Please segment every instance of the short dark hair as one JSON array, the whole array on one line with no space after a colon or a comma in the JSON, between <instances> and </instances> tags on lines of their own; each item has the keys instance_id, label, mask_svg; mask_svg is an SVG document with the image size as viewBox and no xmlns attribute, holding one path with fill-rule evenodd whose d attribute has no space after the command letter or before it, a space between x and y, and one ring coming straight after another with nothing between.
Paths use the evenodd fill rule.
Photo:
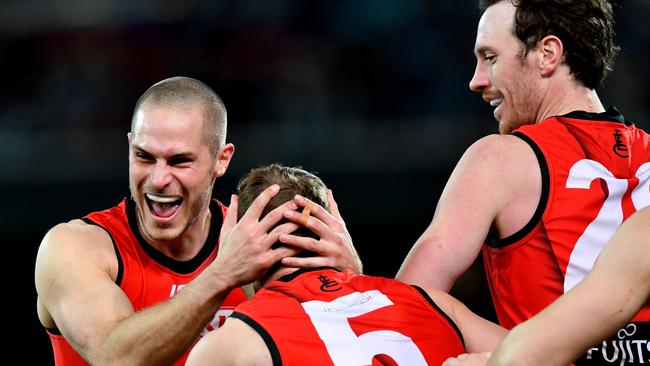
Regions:
<instances>
[{"instance_id":1,"label":"short dark hair","mask_svg":"<svg viewBox=\"0 0 650 366\"><path fill-rule=\"evenodd\" d=\"M225 143L227 128L227 112L224 103L214 90L199 80L188 77L179 76L165 79L153 85L143 93L135 105L131 127L131 132L133 133L135 118L140 108L145 104L180 106L185 106L197 103L203 105L205 116L203 126L204 131L203 138L214 156Z\"/></svg>"},{"instance_id":2,"label":"short dark hair","mask_svg":"<svg viewBox=\"0 0 650 366\"><path fill-rule=\"evenodd\" d=\"M479 0L479 9L483 12L491 6L502 1L510 1L516 8L513 32L524 45L523 55L527 54L529 50L534 49L538 42L547 35L555 35L561 40L564 46L564 58L575 78L588 88L593 89L601 86L608 73L613 70L616 56L620 48L614 44L614 23L612 6L608 0Z\"/></svg>"},{"instance_id":3,"label":"short dark hair","mask_svg":"<svg viewBox=\"0 0 650 366\"><path fill-rule=\"evenodd\" d=\"M299 167L288 167L275 163L270 165L253 169L244 177L240 181L237 188L237 194L239 195L238 218L239 220L248 209L256 197L265 189L273 184L278 184L280 188L278 195L274 196L264 209L261 218L269 212L287 201L292 199L297 194L309 199L329 211L329 206L327 200L327 188L321 179L314 174L306 171Z\"/></svg>"}]
</instances>

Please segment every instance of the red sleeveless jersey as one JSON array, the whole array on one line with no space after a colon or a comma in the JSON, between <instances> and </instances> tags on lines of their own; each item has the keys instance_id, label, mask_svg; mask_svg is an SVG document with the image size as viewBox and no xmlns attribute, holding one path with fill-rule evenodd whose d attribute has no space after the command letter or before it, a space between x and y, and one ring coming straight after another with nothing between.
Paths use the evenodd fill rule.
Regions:
<instances>
[{"instance_id":1,"label":"red sleeveless jersey","mask_svg":"<svg viewBox=\"0 0 650 366\"><path fill-rule=\"evenodd\" d=\"M348 269L342 272L332 269L300 270L274 281L249 301L237 307L232 316L245 322L259 333L269 348L275 365L440 365L447 358L464 352L462 336L454 323L431 299L423 290L394 280L355 274Z\"/></svg>"},{"instance_id":2,"label":"red sleeveless jersey","mask_svg":"<svg viewBox=\"0 0 650 366\"><path fill-rule=\"evenodd\" d=\"M172 297L214 260L217 254L219 235L226 209L220 202L213 200L210 206L212 217L209 235L201 251L191 260L182 262L171 259L152 247L143 239L138 230L135 213L135 203L129 199L125 199L119 205L104 211L91 213L83 218L85 222L99 226L108 232L112 239L117 256L119 269L116 282L128 297L135 311L155 305ZM88 365L57 330L47 329L52 343L56 365ZM232 291L226 298L212 321L202 334L219 327L232 312L237 305L246 300L245 294L239 288ZM172 365L184 365L189 350L178 360Z\"/></svg>"},{"instance_id":3,"label":"red sleeveless jersey","mask_svg":"<svg viewBox=\"0 0 650 366\"><path fill-rule=\"evenodd\" d=\"M589 272L607 241L624 220L637 210L650 204L650 140L648 134L627 121L611 107L607 112L598 114L574 112L564 116L550 118L538 124L521 127L513 133L528 143L536 154L542 172L542 194L539 205L531 221L519 232L507 238L489 241L483 248L484 260L494 303L501 325L509 329L534 315L571 288ZM649 330L645 324L635 324L631 335L648 340L649 331L640 337L641 329ZM650 321L650 311L647 305L633 320L644 322ZM610 347L610 356L614 353Z\"/></svg>"}]
</instances>

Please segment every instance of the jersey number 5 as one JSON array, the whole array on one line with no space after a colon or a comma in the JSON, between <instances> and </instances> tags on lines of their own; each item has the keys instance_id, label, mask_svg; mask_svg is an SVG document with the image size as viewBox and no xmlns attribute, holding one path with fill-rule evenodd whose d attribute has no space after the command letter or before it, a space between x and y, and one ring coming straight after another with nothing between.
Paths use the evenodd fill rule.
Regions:
<instances>
[{"instance_id":1,"label":"jersey number 5","mask_svg":"<svg viewBox=\"0 0 650 366\"><path fill-rule=\"evenodd\" d=\"M384 294L376 290L371 290L363 293L357 292L338 298L330 302L318 301L311 301L301 304L310 318L319 336L323 341L334 364L338 366L357 365L371 365L374 355L389 355L398 365L411 365L418 366L427 364L422 354L411 338L395 331L387 330L380 330L368 332L357 336L351 327L348 319L366 314L383 307L393 305L392 301Z\"/></svg>"}]
</instances>

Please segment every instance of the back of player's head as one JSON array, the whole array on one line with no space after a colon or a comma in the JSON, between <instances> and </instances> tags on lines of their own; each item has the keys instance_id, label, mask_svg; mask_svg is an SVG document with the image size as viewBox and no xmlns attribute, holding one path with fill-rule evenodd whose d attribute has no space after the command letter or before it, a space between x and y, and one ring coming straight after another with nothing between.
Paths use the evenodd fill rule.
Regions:
<instances>
[{"instance_id":1,"label":"back of player's head","mask_svg":"<svg viewBox=\"0 0 650 366\"><path fill-rule=\"evenodd\" d=\"M224 103L214 90L199 80L188 77L179 76L166 79L156 83L146 90L138 100L135 106L131 128L131 132L134 133L134 125L138 112L145 106L185 107L197 104L202 106L204 110L203 135L205 141L213 155L225 144L227 128L227 112Z\"/></svg>"},{"instance_id":2,"label":"back of player's head","mask_svg":"<svg viewBox=\"0 0 650 366\"><path fill-rule=\"evenodd\" d=\"M327 199L327 188L321 179L309 172L297 167L288 167L277 163L266 166L254 169L241 179L236 190L239 196L238 219L243 216L257 196L265 189L273 184L278 184L280 188L279 192L272 198L263 211L261 218L271 211L286 202L293 199L297 193L330 211ZM277 262L259 280L255 282L254 287L257 291L273 275L282 267L281 262ZM306 228L302 227L291 233L298 236L318 238L316 234ZM303 251L295 256L304 257L310 257L317 254L309 251ZM276 243L274 248L282 244ZM279 223L286 222L286 219Z\"/></svg>"},{"instance_id":3,"label":"back of player's head","mask_svg":"<svg viewBox=\"0 0 650 366\"><path fill-rule=\"evenodd\" d=\"M616 56L620 48L614 43L614 22L612 4L607 0L479 0L479 8L483 12L491 6L502 1L510 1L516 8L513 32L522 43L524 56L537 46L538 42L548 35L555 35L562 41L564 48L564 59L575 79L590 89L594 89L600 86L608 73L613 70Z\"/></svg>"},{"instance_id":4,"label":"back of player's head","mask_svg":"<svg viewBox=\"0 0 650 366\"><path fill-rule=\"evenodd\" d=\"M327 199L327 187L319 177L298 167L288 167L277 163L266 166L253 169L244 177L240 181L237 188L237 193L239 197L238 218L242 217L256 197L264 190L273 184L278 184L281 190L271 200L265 208L261 216L262 217L275 208L292 199L297 194L309 199L329 211Z\"/></svg>"}]
</instances>

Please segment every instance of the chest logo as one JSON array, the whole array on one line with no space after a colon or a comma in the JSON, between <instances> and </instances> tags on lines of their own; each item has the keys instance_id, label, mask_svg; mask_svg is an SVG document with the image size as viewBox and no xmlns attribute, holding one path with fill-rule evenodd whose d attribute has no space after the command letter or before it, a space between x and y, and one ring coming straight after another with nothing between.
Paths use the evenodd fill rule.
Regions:
<instances>
[{"instance_id":1,"label":"chest logo","mask_svg":"<svg viewBox=\"0 0 650 366\"><path fill-rule=\"evenodd\" d=\"M615 141L615 143L612 148L614 153L620 157L625 158L629 157L628 150L627 146L626 145L622 140L623 135L621 134L619 130L615 130L614 134L613 134Z\"/></svg>"},{"instance_id":2,"label":"chest logo","mask_svg":"<svg viewBox=\"0 0 650 366\"><path fill-rule=\"evenodd\" d=\"M324 275L320 275L318 278L321 282L320 290L324 292L334 292L342 289L342 288L339 283L335 280L330 279L328 276Z\"/></svg>"}]
</instances>

